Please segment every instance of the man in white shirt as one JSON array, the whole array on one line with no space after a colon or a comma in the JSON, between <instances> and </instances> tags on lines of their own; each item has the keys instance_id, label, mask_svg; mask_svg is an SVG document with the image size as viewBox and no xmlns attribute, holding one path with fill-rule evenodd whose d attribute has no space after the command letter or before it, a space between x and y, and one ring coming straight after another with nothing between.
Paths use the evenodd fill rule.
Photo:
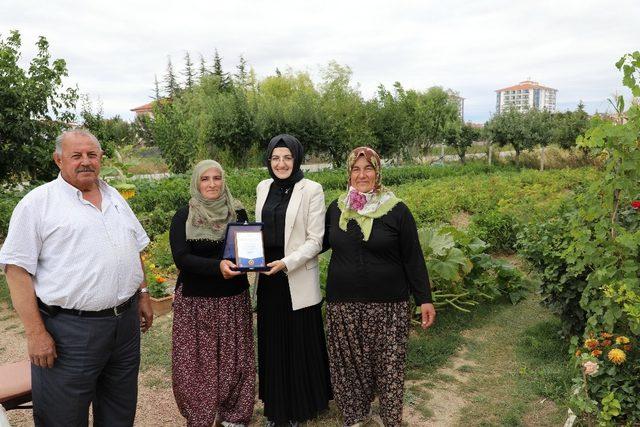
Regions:
<instances>
[{"instance_id":1,"label":"man in white shirt","mask_svg":"<svg viewBox=\"0 0 640 427\"><path fill-rule=\"evenodd\" d=\"M53 157L60 170L58 178L31 191L17 205L12 215L6 240L0 251L0 267L5 269L13 304L24 325L32 367L32 389L35 425L40 426L86 426L88 422L88 407L93 403L94 425L129 426L133 424L137 399L137 381L140 357L140 330L145 331L152 325L153 315L145 283L140 253L150 241L126 202L116 190L99 179L102 151L98 140L86 130L71 130L58 137Z\"/></svg>"}]
</instances>

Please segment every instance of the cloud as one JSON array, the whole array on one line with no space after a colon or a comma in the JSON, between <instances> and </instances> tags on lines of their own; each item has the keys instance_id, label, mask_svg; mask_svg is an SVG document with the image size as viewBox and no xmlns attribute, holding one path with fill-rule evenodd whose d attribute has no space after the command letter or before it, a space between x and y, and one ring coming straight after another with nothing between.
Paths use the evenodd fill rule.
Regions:
<instances>
[{"instance_id":1,"label":"cloud","mask_svg":"<svg viewBox=\"0 0 640 427\"><path fill-rule=\"evenodd\" d=\"M558 89L558 108L570 108L581 99L594 109L620 88L620 74L612 65L622 54L635 50L640 39L640 10L634 0L617 1L614 8L593 0L521 1L517 2L502 0L476 2L454 1L325 1L242 0L231 2L146 0L140 1L82 2L66 0L5 0L0 7L0 33L5 36L10 29L18 29L23 36L24 63L35 53L34 45L38 35L47 36L52 56L66 59L69 70L68 84L77 84L81 91L101 100L106 114L132 117L129 109L149 101L155 75L162 79L169 55L177 71L182 69L185 52L189 51L196 64L201 53L210 63L215 48L219 49L226 71L232 71L242 54L261 77L272 74L276 68L308 71L317 79L319 68L333 59L352 68L354 83L358 83L364 97L371 97L380 83L388 87L398 80L407 88L424 89L436 85L456 89L464 96L467 119L485 121L495 108L495 90L528 78Z\"/></svg>"}]
</instances>

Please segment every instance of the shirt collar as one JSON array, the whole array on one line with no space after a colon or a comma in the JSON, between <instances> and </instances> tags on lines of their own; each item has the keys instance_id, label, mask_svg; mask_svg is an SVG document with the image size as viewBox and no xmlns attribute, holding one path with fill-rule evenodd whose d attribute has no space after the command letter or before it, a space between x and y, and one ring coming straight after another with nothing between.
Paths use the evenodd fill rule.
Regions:
<instances>
[{"instance_id":1,"label":"shirt collar","mask_svg":"<svg viewBox=\"0 0 640 427\"><path fill-rule=\"evenodd\" d=\"M82 197L82 191L67 182L61 175L61 173L59 173L56 181L59 187L66 194L79 200L83 203L87 201ZM107 206L113 204L117 210L118 206L117 200L114 200L111 196L110 188L106 182L98 178L98 185L102 195L103 199L103 203L102 210L105 211Z\"/></svg>"}]
</instances>

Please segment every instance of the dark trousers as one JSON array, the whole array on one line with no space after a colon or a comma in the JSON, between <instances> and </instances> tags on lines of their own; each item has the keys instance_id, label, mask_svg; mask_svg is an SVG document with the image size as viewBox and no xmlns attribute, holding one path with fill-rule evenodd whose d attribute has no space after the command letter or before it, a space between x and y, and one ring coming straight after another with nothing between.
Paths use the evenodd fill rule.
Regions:
<instances>
[{"instance_id":1,"label":"dark trousers","mask_svg":"<svg viewBox=\"0 0 640 427\"><path fill-rule=\"evenodd\" d=\"M34 421L36 426L88 426L88 405L93 404L94 426L133 426L137 400L137 383L140 359L140 323L136 302L127 311L116 317L90 318L61 313L52 317L42 313L46 329L55 341L58 356L53 368L42 368L32 365L32 389Z\"/></svg>"}]
</instances>

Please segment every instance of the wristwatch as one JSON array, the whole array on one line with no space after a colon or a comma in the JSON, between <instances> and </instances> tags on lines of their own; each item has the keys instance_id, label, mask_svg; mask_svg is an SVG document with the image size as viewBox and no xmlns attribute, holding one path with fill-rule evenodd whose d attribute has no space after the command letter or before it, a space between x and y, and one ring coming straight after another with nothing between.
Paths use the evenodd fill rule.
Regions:
<instances>
[{"instance_id":1,"label":"wristwatch","mask_svg":"<svg viewBox=\"0 0 640 427\"><path fill-rule=\"evenodd\" d=\"M146 287L142 287L144 288L139 288L138 292L141 294L149 294L149 289Z\"/></svg>"}]
</instances>

